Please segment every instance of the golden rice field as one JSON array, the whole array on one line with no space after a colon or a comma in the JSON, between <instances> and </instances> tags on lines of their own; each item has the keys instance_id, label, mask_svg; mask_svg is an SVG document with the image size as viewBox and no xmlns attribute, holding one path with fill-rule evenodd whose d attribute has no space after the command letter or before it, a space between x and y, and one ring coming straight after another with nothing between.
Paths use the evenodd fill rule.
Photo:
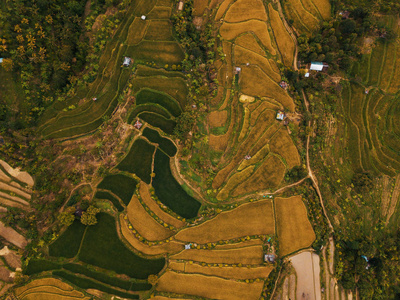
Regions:
<instances>
[{"instance_id":1,"label":"golden rice field","mask_svg":"<svg viewBox=\"0 0 400 300\"><path fill-rule=\"evenodd\" d=\"M174 261L169 264L169 268L176 271L183 271L189 274L193 274L193 273L206 275L222 277L228 279L244 280L249 279L263 278L267 278L269 274L273 269L273 267L269 265L253 267L234 267L221 264L222 265L216 266L203 266L197 263L179 262Z\"/></svg>"},{"instance_id":2,"label":"golden rice field","mask_svg":"<svg viewBox=\"0 0 400 300\"><path fill-rule=\"evenodd\" d=\"M235 39L235 43L236 45L247 49L254 52L260 55L265 57L266 53L261 47L258 42L256 37L253 33L249 32L246 33L239 36Z\"/></svg>"},{"instance_id":3,"label":"golden rice field","mask_svg":"<svg viewBox=\"0 0 400 300\"><path fill-rule=\"evenodd\" d=\"M139 187L139 192L141 199L148 208L159 218L166 223L175 227L175 228L179 228L185 226L185 222L178 219L174 217L162 209L152 197L149 190L149 185L148 185L142 181L141 180Z\"/></svg>"},{"instance_id":4,"label":"golden rice field","mask_svg":"<svg viewBox=\"0 0 400 300\"><path fill-rule=\"evenodd\" d=\"M236 264L240 263L244 265L259 265L263 263L263 249L261 245L254 245L246 247L238 248L228 249L214 250L194 249L184 250L177 254L171 255L170 259L177 260L189 260L200 262L209 263Z\"/></svg>"},{"instance_id":5,"label":"golden rice field","mask_svg":"<svg viewBox=\"0 0 400 300\"><path fill-rule=\"evenodd\" d=\"M230 211L222 212L214 218L197 226L186 228L176 234L175 239L188 242L195 242L201 244L206 244L206 243L232 239L252 235L261 235L274 234L275 225L274 219L272 202L269 200L263 200L263 201L247 203L240 206Z\"/></svg>"},{"instance_id":6,"label":"golden rice field","mask_svg":"<svg viewBox=\"0 0 400 300\"><path fill-rule=\"evenodd\" d=\"M138 17L136 17L129 27L127 39L126 41L127 45L131 46L136 45L142 41L145 35L149 21L145 20L142 20Z\"/></svg>"},{"instance_id":7,"label":"golden rice field","mask_svg":"<svg viewBox=\"0 0 400 300\"><path fill-rule=\"evenodd\" d=\"M221 127L225 125L227 121L228 115L228 111L226 110L215 110L217 111L212 111L208 116L208 124L212 127Z\"/></svg>"},{"instance_id":8,"label":"golden rice field","mask_svg":"<svg viewBox=\"0 0 400 300\"><path fill-rule=\"evenodd\" d=\"M314 241L316 237L307 215L307 210L301 196L293 196L289 198L276 198L274 202L275 204L275 208L277 224L277 232L279 243L279 253L281 257L304 248L310 247Z\"/></svg>"},{"instance_id":9,"label":"golden rice field","mask_svg":"<svg viewBox=\"0 0 400 300\"><path fill-rule=\"evenodd\" d=\"M76 290L68 284L60 280L53 278L43 278L41 279L34 280L23 286L15 289L15 295L21 300L61 300L79 299L86 300L91 298L86 296L81 292Z\"/></svg>"},{"instance_id":10,"label":"golden rice field","mask_svg":"<svg viewBox=\"0 0 400 300\"><path fill-rule=\"evenodd\" d=\"M157 291L185 294L215 299L240 300L246 299L250 300L254 299L255 300L260 297L264 283L263 281L259 282L249 283L223 279L218 277L199 275L201 274L189 274L177 273L172 271L168 271L159 278L156 288Z\"/></svg>"},{"instance_id":11,"label":"golden rice field","mask_svg":"<svg viewBox=\"0 0 400 300\"><path fill-rule=\"evenodd\" d=\"M184 249L184 244L179 242L173 241L166 242L161 244L151 245L146 244L141 241L133 234L132 230L128 228L128 224L124 219L122 215L120 215L119 221L122 235L124 239L128 242L128 244L138 251L145 255L162 255L166 254L177 253Z\"/></svg>"},{"instance_id":12,"label":"golden rice field","mask_svg":"<svg viewBox=\"0 0 400 300\"><path fill-rule=\"evenodd\" d=\"M166 228L155 220L144 208L135 194L127 207L127 216L130 223L133 227L143 237L149 241L154 241L163 240L173 235L174 232Z\"/></svg>"},{"instance_id":13,"label":"golden rice field","mask_svg":"<svg viewBox=\"0 0 400 300\"><path fill-rule=\"evenodd\" d=\"M278 12L272 6L269 2L268 6L270 21L271 26L276 40L279 51L282 56L283 62L286 66L291 67L293 63L295 48L295 44L292 38L286 29L280 17Z\"/></svg>"},{"instance_id":14,"label":"golden rice field","mask_svg":"<svg viewBox=\"0 0 400 300\"><path fill-rule=\"evenodd\" d=\"M282 128L276 133L270 141L269 147L271 151L280 155L285 160L288 170L294 167L300 165L300 157L297 149L294 145L286 129Z\"/></svg>"},{"instance_id":15,"label":"golden rice field","mask_svg":"<svg viewBox=\"0 0 400 300\"><path fill-rule=\"evenodd\" d=\"M268 18L263 4L261 0L238 0L232 4L229 8L224 17L224 21L231 23L237 23L249 20L250 19L257 19L263 21L267 21Z\"/></svg>"}]
</instances>

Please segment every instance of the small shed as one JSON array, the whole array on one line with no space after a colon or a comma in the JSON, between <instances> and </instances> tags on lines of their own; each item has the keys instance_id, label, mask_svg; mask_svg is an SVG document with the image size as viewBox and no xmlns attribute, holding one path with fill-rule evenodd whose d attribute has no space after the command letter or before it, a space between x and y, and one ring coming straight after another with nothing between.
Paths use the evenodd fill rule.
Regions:
<instances>
[{"instance_id":1,"label":"small shed","mask_svg":"<svg viewBox=\"0 0 400 300\"><path fill-rule=\"evenodd\" d=\"M184 6L184 2L182 1L181 0L178 4L178 11L182 11Z\"/></svg>"},{"instance_id":2,"label":"small shed","mask_svg":"<svg viewBox=\"0 0 400 300\"><path fill-rule=\"evenodd\" d=\"M141 18L142 20L146 20L146 16L144 15L142 15Z\"/></svg>"},{"instance_id":3,"label":"small shed","mask_svg":"<svg viewBox=\"0 0 400 300\"><path fill-rule=\"evenodd\" d=\"M307 72L305 75L305 76L307 79L310 75L311 74Z\"/></svg>"},{"instance_id":4,"label":"small shed","mask_svg":"<svg viewBox=\"0 0 400 300\"><path fill-rule=\"evenodd\" d=\"M126 67L130 66L130 65L132 61L132 59L128 57L124 57L123 66Z\"/></svg>"},{"instance_id":5,"label":"small shed","mask_svg":"<svg viewBox=\"0 0 400 300\"><path fill-rule=\"evenodd\" d=\"M348 11L342 11L340 13L339 11L339 15L343 18L341 19L348 19L350 16L350 12Z\"/></svg>"},{"instance_id":6,"label":"small shed","mask_svg":"<svg viewBox=\"0 0 400 300\"><path fill-rule=\"evenodd\" d=\"M283 81L281 81L279 85L280 85L281 88L286 89L288 88L288 86L287 82Z\"/></svg>"},{"instance_id":7,"label":"small shed","mask_svg":"<svg viewBox=\"0 0 400 300\"><path fill-rule=\"evenodd\" d=\"M281 121L285 119L286 118L286 114L282 111L278 111L276 118L277 120L281 120Z\"/></svg>"},{"instance_id":8,"label":"small shed","mask_svg":"<svg viewBox=\"0 0 400 300\"><path fill-rule=\"evenodd\" d=\"M139 128L141 128L143 124L138 120L137 119L134 125L135 128L139 130L141 129Z\"/></svg>"},{"instance_id":9,"label":"small shed","mask_svg":"<svg viewBox=\"0 0 400 300\"><path fill-rule=\"evenodd\" d=\"M191 244L186 244L185 246L185 250L191 249Z\"/></svg>"},{"instance_id":10,"label":"small shed","mask_svg":"<svg viewBox=\"0 0 400 300\"><path fill-rule=\"evenodd\" d=\"M325 65L321 62L311 62L310 69L310 70L321 71L323 70L324 66Z\"/></svg>"},{"instance_id":11,"label":"small shed","mask_svg":"<svg viewBox=\"0 0 400 300\"><path fill-rule=\"evenodd\" d=\"M235 74L240 74L241 70L241 68L239 67L235 67Z\"/></svg>"},{"instance_id":12,"label":"small shed","mask_svg":"<svg viewBox=\"0 0 400 300\"><path fill-rule=\"evenodd\" d=\"M273 254L265 254L264 257L264 261L267 262L274 263L275 261L275 255Z\"/></svg>"},{"instance_id":13,"label":"small shed","mask_svg":"<svg viewBox=\"0 0 400 300\"><path fill-rule=\"evenodd\" d=\"M3 58L0 58L0 63L2 63L3 62Z\"/></svg>"}]
</instances>

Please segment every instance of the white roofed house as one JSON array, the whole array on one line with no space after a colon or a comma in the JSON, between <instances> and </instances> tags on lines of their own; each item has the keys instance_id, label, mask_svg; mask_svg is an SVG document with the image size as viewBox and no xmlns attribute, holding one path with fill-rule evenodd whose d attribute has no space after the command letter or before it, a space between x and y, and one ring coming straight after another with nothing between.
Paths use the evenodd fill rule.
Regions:
<instances>
[{"instance_id":1,"label":"white roofed house","mask_svg":"<svg viewBox=\"0 0 400 300\"><path fill-rule=\"evenodd\" d=\"M124 57L123 66L126 67L130 66L130 65L132 61L132 59L128 57Z\"/></svg>"},{"instance_id":2,"label":"white roofed house","mask_svg":"<svg viewBox=\"0 0 400 300\"><path fill-rule=\"evenodd\" d=\"M322 71L324 66L322 62L311 62L310 69L310 70L321 71Z\"/></svg>"}]
</instances>

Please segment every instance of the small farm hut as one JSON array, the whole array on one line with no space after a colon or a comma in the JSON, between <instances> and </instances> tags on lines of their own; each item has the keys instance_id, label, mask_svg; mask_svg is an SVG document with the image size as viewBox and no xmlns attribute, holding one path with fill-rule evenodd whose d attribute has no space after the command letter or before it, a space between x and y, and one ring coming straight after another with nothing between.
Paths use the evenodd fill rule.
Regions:
<instances>
[{"instance_id":1,"label":"small farm hut","mask_svg":"<svg viewBox=\"0 0 400 300\"><path fill-rule=\"evenodd\" d=\"M275 255L273 254L265 254L264 257L264 261L267 262L274 263L275 261Z\"/></svg>"},{"instance_id":2,"label":"small farm hut","mask_svg":"<svg viewBox=\"0 0 400 300\"><path fill-rule=\"evenodd\" d=\"M141 128L143 124L138 120L137 119L134 125L135 128L139 130L141 129L139 128Z\"/></svg>"},{"instance_id":3,"label":"small farm hut","mask_svg":"<svg viewBox=\"0 0 400 300\"><path fill-rule=\"evenodd\" d=\"M146 16L144 15L142 15L141 18L142 20L146 20Z\"/></svg>"},{"instance_id":4,"label":"small farm hut","mask_svg":"<svg viewBox=\"0 0 400 300\"><path fill-rule=\"evenodd\" d=\"M239 67L235 67L235 74L240 74L241 70L241 68Z\"/></svg>"},{"instance_id":5,"label":"small farm hut","mask_svg":"<svg viewBox=\"0 0 400 300\"><path fill-rule=\"evenodd\" d=\"M181 11L182 11L184 6L184 2L182 1L180 1L178 5L178 10Z\"/></svg>"},{"instance_id":6,"label":"small farm hut","mask_svg":"<svg viewBox=\"0 0 400 300\"><path fill-rule=\"evenodd\" d=\"M310 69L310 70L321 71L323 70L323 63L321 62L311 62Z\"/></svg>"},{"instance_id":7,"label":"small farm hut","mask_svg":"<svg viewBox=\"0 0 400 300\"><path fill-rule=\"evenodd\" d=\"M185 250L191 249L191 244L186 244L185 246Z\"/></svg>"},{"instance_id":8,"label":"small farm hut","mask_svg":"<svg viewBox=\"0 0 400 300\"><path fill-rule=\"evenodd\" d=\"M0 58L0 63L2 63L3 62L3 58Z\"/></svg>"},{"instance_id":9,"label":"small farm hut","mask_svg":"<svg viewBox=\"0 0 400 300\"><path fill-rule=\"evenodd\" d=\"M276 118L277 120L281 120L281 121L285 119L286 118L286 114L282 111L278 111Z\"/></svg>"},{"instance_id":10,"label":"small farm hut","mask_svg":"<svg viewBox=\"0 0 400 300\"><path fill-rule=\"evenodd\" d=\"M130 66L130 65L132 61L132 59L128 57L124 57L123 66L126 67Z\"/></svg>"},{"instance_id":11,"label":"small farm hut","mask_svg":"<svg viewBox=\"0 0 400 300\"><path fill-rule=\"evenodd\" d=\"M287 82L283 81L280 82L280 87L284 89L287 89L288 87L288 86Z\"/></svg>"}]
</instances>

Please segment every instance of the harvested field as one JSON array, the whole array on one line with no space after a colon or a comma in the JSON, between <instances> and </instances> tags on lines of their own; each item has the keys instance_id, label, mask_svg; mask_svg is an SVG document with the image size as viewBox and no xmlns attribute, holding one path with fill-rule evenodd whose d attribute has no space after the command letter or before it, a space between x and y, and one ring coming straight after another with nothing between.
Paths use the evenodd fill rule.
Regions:
<instances>
[{"instance_id":1,"label":"harvested field","mask_svg":"<svg viewBox=\"0 0 400 300\"><path fill-rule=\"evenodd\" d=\"M173 235L174 232L166 228L159 223L147 212L139 201L136 195L134 195L127 208L127 214L129 222L132 224L133 228L137 230L141 236L142 236L147 240L152 241L163 240Z\"/></svg>"},{"instance_id":2,"label":"harvested field","mask_svg":"<svg viewBox=\"0 0 400 300\"><path fill-rule=\"evenodd\" d=\"M22 182L22 183L27 185L27 186L31 187L34 185L34 181L31 175L24 171L20 171L20 169L18 168L12 168L9 164L2 160L0 160L0 167L12 177L13 177L18 181Z\"/></svg>"},{"instance_id":3,"label":"harvested field","mask_svg":"<svg viewBox=\"0 0 400 300\"><path fill-rule=\"evenodd\" d=\"M282 181L286 170L285 166L280 159L273 155L269 155L264 161L262 165L255 171L253 175L235 189L232 194L233 197L250 193L266 189L270 190L278 187Z\"/></svg>"},{"instance_id":4,"label":"harvested field","mask_svg":"<svg viewBox=\"0 0 400 300\"><path fill-rule=\"evenodd\" d=\"M176 239L189 242L195 242L201 244L223 240L227 240L250 235L260 235L273 234L275 228L272 202L269 200L264 200L262 201L244 204L230 211L220 213L216 217L197 226L186 228L176 234Z\"/></svg>"},{"instance_id":5,"label":"harvested field","mask_svg":"<svg viewBox=\"0 0 400 300\"><path fill-rule=\"evenodd\" d=\"M263 282L247 283L228 280L216 277L191 274L180 274L170 271L168 271L160 277L155 290L159 291L186 294L215 299L239 300L248 299L248 300L255 299L259 299L263 288Z\"/></svg>"},{"instance_id":6,"label":"harvested field","mask_svg":"<svg viewBox=\"0 0 400 300\"><path fill-rule=\"evenodd\" d=\"M295 165L296 166L300 165L300 157L297 149L287 131L286 128L282 128L274 135L270 141L270 150L275 153L281 156L285 161L288 169L292 169Z\"/></svg>"},{"instance_id":7,"label":"harvested field","mask_svg":"<svg viewBox=\"0 0 400 300\"><path fill-rule=\"evenodd\" d=\"M242 67L240 83L241 91L242 92L248 95L255 96L267 97L272 98L278 101L286 108L290 111L293 112L295 108L294 102L290 97L285 90L280 87L277 82L267 75L259 66L255 65L250 65L248 66L244 66Z\"/></svg>"},{"instance_id":8,"label":"harvested field","mask_svg":"<svg viewBox=\"0 0 400 300\"><path fill-rule=\"evenodd\" d=\"M199 264L195 263L181 262L170 262L169 267L174 270L180 271L182 268L185 273L194 273L206 275L222 277L228 279L233 279L240 280L262 278L262 279L267 278L269 274L273 269L273 267L269 265L268 266L254 267L234 267L222 266L224 267L216 266L203 266Z\"/></svg>"},{"instance_id":9,"label":"harvested field","mask_svg":"<svg viewBox=\"0 0 400 300\"><path fill-rule=\"evenodd\" d=\"M266 13L265 8L261 0L238 0L232 4L229 8L225 15L224 21L232 23L242 22L251 19L257 19L263 21L267 21L268 18Z\"/></svg>"},{"instance_id":10,"label":"harvested field","mask_svg":"<svg viewBox=\"0 0 400 300\"><path fill-rule=\"evenodd\" d=\"M265 57L245 48L236 45L234 49L235 65L242 66L242 67L248 64L248 63L252 65L256 65L269 77L276 82L280 82L281 78L280 74L272 66L275 62L266 58Z\"/></svg>"},{"instance_id":11,"label":"harvested field","mask_svg":"<svg viewBox=\"0 0 400 300\"><path fill-rule=\"evenodd\" d=\"M222 126L226 125L228 114L227 110L221 110L223 111L218 110L216 111L212 111L208 116L208 124L212 127L222 127Z\"/></svg>"},{"instance_id":12,"label":"harvested field","mask_svg":"<svg viewBox=\"0 0 400 300\"><path fill-rule=\"evenodd\" d=\"M250 177L253 172L255 166L249 166L243 170L239 172L234 173L228 180L225 186L221 189L217 195L217 200L226 200L233 189L234 189L240 184Z\"/></svg>"},{"instance_id":13,"label":"harvested field","mask_svg":"<svg viewBox=\"0 0 400 300\"><path fill-rule=\"evenodd\" d=\"M194 0L193 9L193 16L202 16L205 11L208 5L208 1L206 0Z\"/></svg>"},{"instance_id":14,"label":"harvested field","mask_svg":"<svg viewBox=\"0 0 400 300\"><path fill-rule=\"evenodd\" d=\"M155 213L158 217L166 223L171 225L177 228L183 227L186 223L174 217L163 210L156 202L151 196L149 189L149 186L147 185L143 182L140 183L139 191L142 201L148 206L151 211Z\"/></svg>"},{"instance_id":15,"label":"harvested field","mask_svg":"<svg viewBox=\"0 0 400 300\"><path fill-rule=\"evenodd\" d=\"M272 6L270 2L268 5L270 19L271 21L270 23L273 30L276 42L278 46L279 51L281 54L284 64L289 67L292 67L294 55L295 47L294 41L290 35L287 31L278 13Z\"/></svg>"},{"instance_id":16,"label":"harvested field","mask_svg":"<svg viewBox=\"0 0 400 300\"><path fill-rule=\"evenodd\" d=\"M152 165L155 146L151 145L143 139L138 138L133 144L127 155L124 158L116 167L118 170L129 172L137 175L140 179L149 184L151 180ZM136 158L140 156L140 160Z\"/></svg>"},{"instance_id":17,"label":"harvested field","mask_svg":"<svg viewBox=\"0 0 400 300\"><path fill-rule=\"evenodd\" d=\"M32 281L25 285L21 287L15 289L15 294L19 299L24 300L57 300L80 299L87 300L91 298L86 296L81 292L76 290L68 284L60 280L53 278L43 278Z\"/></svg>"},{"instance_id":18,"label":"harvested field","mask_svg":"<svg viewBox=\"0 0 400 300\"><path fill-rule=\"evenodd\" d=\"M171 256L171 259L178 260L191 260L199 262L212 263L234 264L253 265L259 265L263 263L263 250L261 245L255 245L246 247L234 249L212 250L200 250L194 249L184 250L177 254Z\"/></svg>"},{"instance_id":19,"label":"harvested field","mask_svg":"<svg viewBox=\"0 0 400 300\"><path fill-rule=\"evenodd\" d=\"M237 23L228 23L224 22L220 28L220 33L222 37L227 40L233 40L240 35L247 32L251 32L255 34L264 46L272 55L276 55L276 51L271 42L271 37L269 32L267 23L257 20L250 20L245 22ZM294 45L293 47L293 53L294 51Z\"/></svg>"},{"instance_id":20,"label":"harvested field","mask_svg":"<svg viewBox=\"0 0 400 300\"><path fill-rule=\"evenodd\" d=\"M23 236L12 228L10 227L6 227L3 222L0 222L0 236L2 237L19 248L23 249L28 243L25 237Z\"/></svg>"},{"instance_id":21,"label":"harvested field","mask_svg":"<svg viewBox=\"0 0 400 300\"><path fill-rule=\"evenodd\" d=\"M223 135L216 135L210 134L209 139L209 146L215 150L216 151L225 151L226 147L227 147L229 138L229 134L227 133Z\"/></svg>"},{"instance_id":22,"label":"harvested field","mask_svg":"<svg viewBox=\"0 0 400 300\"><path fill-rule=\"evenodd\" d=\"M320 260L318 255L312 252L306 251L290 257L290 261L295 269L297 277L296 294L297 299L301 299L304 295L310 299L321 299L320 269Z\"/></svg>"},{"instance_id":23,"label":"harvested field","mask_svg":"<svg viewBox=\"0 0 400 300\"><path fill-rule=\"evenodd\" d=\"M306 247L311 246L315 239L315 234L308 218L307 214L307 210L302 200L301 196L295 196L288 198L275 198L275 207L277 223L277 232L279 240L279 246L280 256L284 256Z\"/></svg>"},{"instance_id":24,"label":"harvested field","mask_svg":"<svg viewBox=\"0 0 400 300\"><path fill-rule=\"evenodd\" d=\"M122 235L131 246L138 251L146 255L160 255L177 253L184 249L184 244L172 241L158 245L154 245L150 246L139 241L128 227L127 222L124 220L122 215L120 215L120 221L121 231Z\"/></svg>"}]
</instances>

